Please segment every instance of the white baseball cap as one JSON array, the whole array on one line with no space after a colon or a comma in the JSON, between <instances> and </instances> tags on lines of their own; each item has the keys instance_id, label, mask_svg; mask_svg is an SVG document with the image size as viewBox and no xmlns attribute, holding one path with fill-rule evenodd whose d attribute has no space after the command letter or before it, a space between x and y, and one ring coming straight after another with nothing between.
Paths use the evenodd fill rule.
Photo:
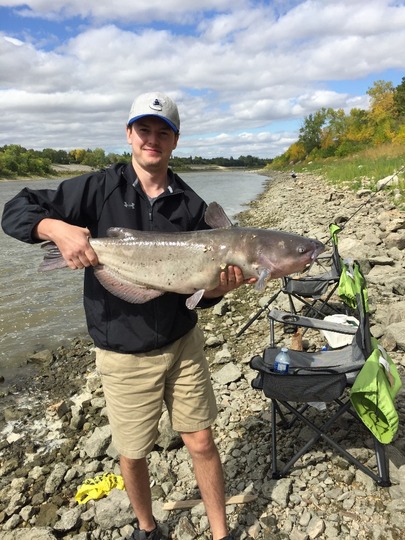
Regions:
<instances>
[{"instance_id":1,"label":"white baseball cap","mask_svg":"<svg viewBox=\"0 0 405 540\"><path fill-rule=\"evenodd\" d=\"M167 123L173 130L176 134L179 133L180 125L180 121L178 109L176 103L166 95L159 92L144 93L137 97L132 104L127 124L128 126L143 117L148 116L154 116L159 117Z\"/></svg>"}]
</instances>

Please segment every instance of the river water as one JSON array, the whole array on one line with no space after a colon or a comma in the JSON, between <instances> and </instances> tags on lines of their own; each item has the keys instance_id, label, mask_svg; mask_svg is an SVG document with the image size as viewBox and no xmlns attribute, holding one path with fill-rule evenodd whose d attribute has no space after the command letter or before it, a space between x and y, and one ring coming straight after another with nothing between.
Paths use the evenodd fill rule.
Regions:
<instances>
[{"instance_id":1,"label":"river water","mask_svg":"<svg viewBox=\"0 0 405 540\"><path fill-rule=\"evenodd\" d=\"M86 335L85 319L82 304L82 288L83 272L65 269L53 272L39 273L37 269L42 259L41 248L37 245L28 245L8 237L0 229L0 374L9 380L18 374L18 367L25 363L27 354L37 350L56 347L77 335ZM218 171L181 173L182 178L208 202L216 201L222 205L230 218L246 208L247 204L254 199L263 191L265 183L268 179L257 174L234 170L232 171ZM52 188L58 184L54 180L15 180L0 183L0 215L5 203L28 184L32 189Z\"/></svg>"}]
</instances>

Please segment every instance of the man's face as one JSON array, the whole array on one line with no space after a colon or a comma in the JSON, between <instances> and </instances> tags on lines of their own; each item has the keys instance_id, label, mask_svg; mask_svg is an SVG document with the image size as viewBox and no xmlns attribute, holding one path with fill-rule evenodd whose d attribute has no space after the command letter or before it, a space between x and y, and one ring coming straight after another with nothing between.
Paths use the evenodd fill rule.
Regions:
<instances>
[{"instance_id":1,"label":"man's face","mask_svg":"<svg viewBox=\"0 0 405 540\"><path fill-rule=\"evenodd\" d=\"M157 117L150 116L146 116L134 122L130 128L127 127L127 142L131 145L133 160L140 166L145 169L152 169L167 168L170 157L177 145L178 137L165 121Z\"/></svg>"}]
</instances>

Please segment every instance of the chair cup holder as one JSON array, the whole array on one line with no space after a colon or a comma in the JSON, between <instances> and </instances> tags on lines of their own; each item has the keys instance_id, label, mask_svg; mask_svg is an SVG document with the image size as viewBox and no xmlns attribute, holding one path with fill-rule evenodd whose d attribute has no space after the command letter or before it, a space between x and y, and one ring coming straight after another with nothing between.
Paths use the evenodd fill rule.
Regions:
<instances>
[{"instance_id":1,"label":"chair cup holder","mask_svg":"<svg viewBox=\"0 0 405 540\"><path fill-rule=\"evenodd\" d=\"M282 324L284 324L284 333L287 334L294 334L297 330L297 324L300 318L296 315L290 314L284 314L282 318Z\"/></svg>"}]
</instances>

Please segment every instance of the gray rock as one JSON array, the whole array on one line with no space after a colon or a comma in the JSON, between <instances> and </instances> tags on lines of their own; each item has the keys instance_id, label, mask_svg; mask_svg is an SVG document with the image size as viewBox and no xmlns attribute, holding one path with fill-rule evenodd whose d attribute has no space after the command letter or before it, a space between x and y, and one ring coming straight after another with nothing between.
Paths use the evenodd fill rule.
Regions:
<instances>
[{"instance_id":1,"label":"gray rock","mask_svg":"<svg viewBox=\"0 0 405 540\"><path fill-rule=\"evenodd\" d=\"M385 346L387 350L392 351L397 348L402 351L405 351L405 321L400 322L389 325L386 329L385 335L382 341L383 346Z\"/></svg>"},{"instance_id":2,"label":"gray rock","mask_svg":"<svg viewBox=\"0 0 405 540\"><path fill-rule=\"evenodd\" d=\"M169 415L167 410L162 413L160 420L158 428L159 434L156 444L165 450L169 450L177 448L183 444L182 438L179 433L173 430L171 424Z\"/></svg>"},{"instance_id":3,"label":"gray rock","mask_svg":"<svg viewBox=\"0 0 405 540\"><path fill-rule=\"evenodd\" d=\"M90 436L84 443L84 450L87 456L91 458L96 458L104 456L109 445L111 441L111 429L109 425L106 425L100 428L96 428Z\"/></svg>"},{"instance_id":4,"label":"gray rock","mask_svg":"<svg viewBox=\"0 0 405 540\"><path fill-rule=\"evenodd\" d=\"M215 382L221 385L226 385L232 382L239 380L242 376L242 372L240 368L233 363L229 363L224 366L218 371L213 374L212 377Z\"/></svg>"},{"instance_id":5,"label":"gray rock","mask_svg":"<svg viewBox=\"0 0 405 540\"><path fill-rule=\"evenodd\" d=\"M180 518L175 530L177 538L184 540L193 540L197 538L197 534L190 521L184 516Z\"/></svg>"},{"instance_id":6,"label":"gray rock","mask_svg":"<svg viewBox=\"0 0 405 540\"><path fill-rule=\"evenodd\" d=\"M65 475L68 470L68 466L64 463L60 462L55 465L53 470L49 476L45 484L45 494L52 494L59 488L63 481Z\"/></svg>"},{"instance_id":7,"label":"gray rock","mask_svg":"<svg viewBox=\"0 0 405 540\"><path fill-rule=\"evenodd\" d=\"M81 514L83 510L81 506L76 507L62 513L60 520L56 522L53 528L57 531L64 532L70 531L74 529L79 526Z\"/></svg>"},{"instance_id":8,"label":"gray rock","mask_svg":"<svg viewBox=\"0 0 405 540\"><path fill-rule=\"evenodd\" d=\"M30 355L28 359L30 363L39 364L48 364L52 363L53 359L53 355L52 351L46 349Z\"/></svg>"},{"instance_id":9,"label":"gray rock","mask_svg":"<svg viewBox=\"0 0 405 540\"><path fill-rule=\"evenodd\" d=\"M95 506L95 522L99 525L102 530L110 530L114 528L119 528L134 522L134 513L126 492L118 489L114 489L109 493L108 497L96 501Z\"/></svg>"}]
</instances>

